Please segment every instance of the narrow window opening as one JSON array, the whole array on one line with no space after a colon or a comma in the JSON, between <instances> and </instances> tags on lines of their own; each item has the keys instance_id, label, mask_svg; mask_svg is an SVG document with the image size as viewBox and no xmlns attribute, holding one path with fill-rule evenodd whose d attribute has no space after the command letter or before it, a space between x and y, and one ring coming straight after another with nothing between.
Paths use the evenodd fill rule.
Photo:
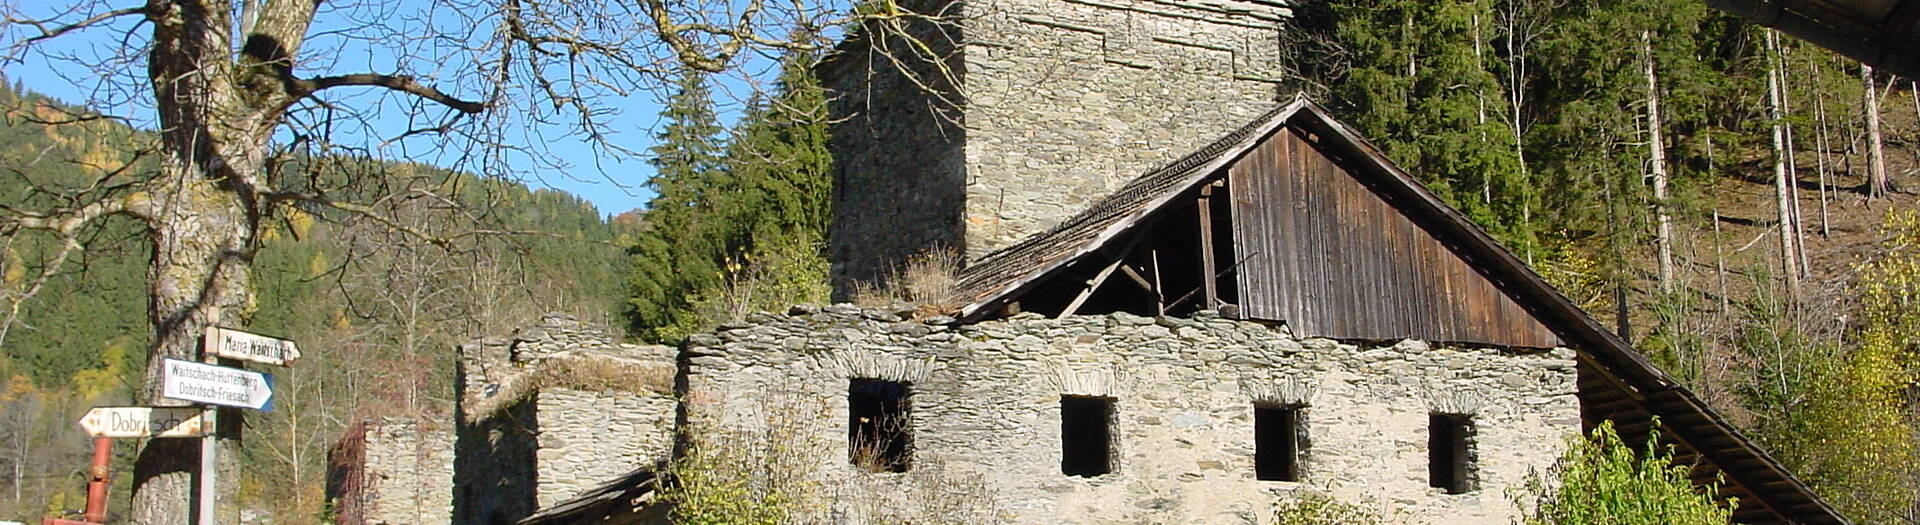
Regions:
<instances>
[{"instance_id":1,"label":"narrow window opening","mask_svg":"<svg viewBox=\"0 0 1920 525\"><path fill-rule=\"evenodd\" d=\"M903 382L857 378L851 380L848 393L849 419L849 461L855 465L871 472L906 472L910 465L911 447L910 416L911 412L910 385Z\"/></svg>"},{"instance_id":2,"label":"narrow window opening","mask_svg":"<svg viewBox=\"0 0 1920 525\"><path fill-rule=\"evenodd\" d=\"M1430 414L1429 437L1430 469L1430 486L1443 489L1450 494L1463 494L1473 490L1474 451L1472 445L1475 429L1470 416L1461 414L1437 414Z\"/></svg>"},{"instance_id":3,"label":"narrow window opening","mask_svg":"<svg viewBox=\"0 0 1920 525\"><path fill-rule=\"evenodd\" d=\"M1266 481L1299 481L1301 451L1305 442L1302 423L1303 415L1302 407L1297 405L1267 406L1256 405L1254 410L1255 460L1256 479Z\"/></svg>"},{"instance_id":4,"label":"narrow window opening","mask_svg":"<svg viewBox=\"0 0 1920 525\"><path fill-rule=\"evenodd\" d=\"M1111 424L1114 402L1113 398L1080 396L1061 396L1061 426L1062 442L1061 468L1064 475L1089 477L1103 475L1112 472L1112 443Z\"/></svg>"}]
</instances>

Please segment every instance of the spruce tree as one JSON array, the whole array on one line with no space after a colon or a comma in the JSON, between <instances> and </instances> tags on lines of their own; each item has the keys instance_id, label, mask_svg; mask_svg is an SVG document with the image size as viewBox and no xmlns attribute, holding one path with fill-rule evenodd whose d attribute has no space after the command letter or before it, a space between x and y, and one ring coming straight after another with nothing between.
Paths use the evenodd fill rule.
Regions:
<instances>
[{"instance_id":1,"label":"spruce tree","mask_svg":"<svg viewBox=\"0 0 1920 525\"><path fill-rule=\"evenodd\" d=\"M649 203L643 227L630 251L635 263L628 280L632 295L630 303L634 333L658 342L678 338L672 327L689 324L692 295L721 281L721 269L712 254L717 251L708 214L717 181L723 176L721 131L705 73L689 70L682 72L676 93L670 97L662 115L667 125L656 135L657 144L650 149L655 174L647 183L657 193Z\"/></svg>"},{"instance_id":2,"label":"spruce tree","mask_svg":"<svg viewBox=\"0 0 1920 525\"><path fill-rule=\"evenodd\" d=\"M810 71L818 56L797 51L783 58L773 93L753 99L721 148L704 85L687 85L665 112L670 122L655 150L659 172L653 184L659 193L645 219L647 225L633 250L636 260L632 277L634 325L645 338L670 342L753 310L780 308L794 303L824 301L828 292L823 250L831 179L824 92Z\"/></svg>"},{"instance_id":3,"label":"spruce tree","mask_svg":"<svg viewBox=\"0 0 1920 525\"><path fill-rule=\"evenodd\" d=\"M795 303L824 301L828 298L827 265L823 251L828 215L831 158L826 148L825 96L811 70L817 59L813 53L797 52L785 56L772 95L755 99L733 131L727 150L728 177L714 201L715 219L726 226L722 234L724 281L719 286L702 292L696 300L696 314L704 324L736 319L751 311L781 309Z\"/></svg>"},{"instance_id":4,"label":"spruce tree","mask_svg":"<svg viewBox=\"0 0 1920 525\"><path fill-rule=\"evenodd\" d=\"M1383 147L1390 157L1517 252L1531 253L1537 246L1526 216L1539 193L1528 183L1513 144L1508 89L1500 80L1508 65L1496 52L1495 41L1501 37L1492 0L1434 3L1396 0L1383 2L1343 3L1334 6L1338 35L1355 58L1352 68L1335 83L1335 94L1351 113L1350 121Z\"/></svg>"}]
</instances>

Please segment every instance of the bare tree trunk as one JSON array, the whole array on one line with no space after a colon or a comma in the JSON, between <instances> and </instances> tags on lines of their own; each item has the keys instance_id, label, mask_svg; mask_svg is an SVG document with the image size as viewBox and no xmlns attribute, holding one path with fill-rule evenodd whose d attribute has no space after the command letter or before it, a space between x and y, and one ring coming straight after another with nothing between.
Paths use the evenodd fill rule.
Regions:
<instances>
[{"instance_id":1,"label":"bare tree trunk","mask_svg":"<svg viewBox=\"0 0 1920 525\"><path fill-rule=\"evenodd\" d=\"M231 194L216 187L220 182L199 174L213 170L200 162L185 162L182 158L161 169L175 184L176 194L154 196L155 221L149 225L154 243L149 279L152 286L149 313L153 330L143 402L152 405L183 405L161 396L163 358L197 359L201 334L211 325L234 324L250 300L250 267L255 216ZM132 519L135 524L172 524L189 523L201 440L179 439L155 439L142 449L136 462ZM241 424L239 411L222 410L217 421L222 448L236 452ZM232 492L236 454L221 455L219 491L223 496Z\"/></svg>"},{"instance_id":2,"label":"bare tree trunk","mask_svg":"<svg viewBox=\"0 0 1920 525\"><path fill-rule=\"evenodd\" d=\"M1867 195L1870 200L1886 198L1891 187L1886 173L1882 142L1876 83L1873 78L1873 71L1871 66L1861 63L1861 76L1864 87L1863 96L1863 108L1867 130L1868 166Z\"/></svg>"},{"instance_id":3,"label":"bare tree trunk","mask_svg":"<svg viewBox=\"0 0 1920 525\"><path fill-rule=\"evenodd\" d=\"M1672 229L1669 207L1668 183L1660 107L1660 99L1656 67L1652 51L1651 31L1643 30L1641 37L1647 87L1647 117L1649 157L1656 228L1655 237L1658 265L1658 284L1661 292L1670 293L1674 290L1675 267L1674 263Z\"/></svg>"},{"instance_id":4,"label":"bare tree trunk","mask_svg":"<svg viewBox=\"0 0 1920 525\"><path fill-rule=\"evenodd\" d=\"M1790 261L1801 279L1809 277L1808 255L1804 240L1804 222L1801 203L1800 186L1798 182L1796 132L1790 123L1783 123L1784 139L1784 150L1788 195L1789 223L1795 257ZM1778 76L1780 97L1780 112L1783 118L1791 114L1791 93L1788 81L1791 67L1785 47L1775 40L1779 64L1775 71Z\"/></svg>"},{"instance_id":5,"label":"bare tree trunk","mask_svg":"<svg viewBox=\"0 0 1920 525\"><path fill-rule=\"evenodd\" d=\"M1712 212L1712 222L1714 230L1714 236L1713 240L1716 258L1715 268L1720 298L1720 316L1723 323L1730 310L1729 288L1726 277L1724 248L1721 243L1723 242L1717 198L1716 196ZM1707 160L1708 166L1707 172L1709 176L1717 176L1713 141L1710 135L1706 137Z\"/></svg>"},{"instance_id":6,"label":"bare tree trunk","mask_svg":"<svg viewBox=\"0 0 1920 525\"><path fill-rule=\"evenodd\" d=\"M1829 190L1830 173L1829 162L1831 144L1827 117L1824 108L1825 104L1824 93L1820 88L1820 82L1814 82L1814 107L1816 111L1817 129L1816 145L1818 150L1817 165L1819 180L1818 192L1820 208L1821 234L1823 238L1830 237ZM1818 79L1820 74L1817 64L1810 64L1812 78Z\"/></svg>"},{"instance_id":7,"label":"bare tree trunk","mask_svg":"<svg viewBox=\"0 0 1920 525\"><path fill-rule=\"evenodd\" d=\"M1793 226L1793 214L1791 209L1787 163L1782 94L1783 87L1780 72L1779 48L1776 31L1769 29L1765 32L1770 57L1768 74L1769 116L1771 121L1778 223L1778 232L1780 236L1781 262L1790 305L1799 295L1799 275L1796 259Z\"/></svg>"},{"instance_id":8,"label":"bare tree trunk","mask_svg":"<svg viewBox=\"0 0 1920 525\"><path fill-rule=\"evenodd\" d=\"M1526 57L1530 35L1524 34L1522 18L1525 14L1526 0L1516 0L1506 3L1508 10L1505 17L1507 32L1505 41L1509 80L1507 88L1510 130L1522 187L1531 188L1532 184L1525 151L1522 124L1522 113L1527 82ZM1521 200L1521 222L1526 231L1531 231L1531 197ZM1529 250L1527 263L1532 264L1533 250Z\"/></svg>"},{"instance_id":9,"label":"bare tree trunk","mask_svg":"<svg viewBox=\"0 0 1920 525\"><path fill-rule=\"evenodd\" d=\"M1478 11L1471 16L1472 23L1473 43L1476 68L1485 69L1485 63L1482 38L1481 23ZM1482 130L1487 120L1487 96L1483 88L1478 88L1476 92L1476 122L1482 125ZM1481 191L1481 197L1484 204L1492 205L1491 190L1491 175L1483 172L1480 176L1482 186ZM1490 138L1483 135L1481 140L1489 140Z\"/></svg>"}]
</instances>

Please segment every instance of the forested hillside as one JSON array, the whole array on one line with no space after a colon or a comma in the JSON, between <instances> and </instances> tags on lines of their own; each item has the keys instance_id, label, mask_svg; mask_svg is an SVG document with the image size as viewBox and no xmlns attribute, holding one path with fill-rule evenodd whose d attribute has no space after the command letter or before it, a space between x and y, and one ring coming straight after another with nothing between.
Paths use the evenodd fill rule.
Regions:
<instances>
[{"instance_id":1,"label":"forested hillside","mask_svg":"<svg viewBox=\"0 0 1920 525\"><path fill-rule=\"evenodd\" d=\"M776 310L792 304L824 302L830 293L824 247L832 185L824 94L811 69L818 57L812 52L794 52L782 58L771 89L749 101L745 112L727 134L718 120L707 74L684 72L662 115L665 124L651 151L656 172L648 185L656 192L632 248L633 266L627 278L633 334L657 342L676 343L690 334L758 310Z\"/></svg>"},{"instance_id":2,"label":"forested hillside","mask_svg":"<svg viewBox=\"0 0 1920 525\"><path fill-rule=\"evenodd\" d=\"M312 172L315 184L343 184L336 196L364 193L383 213L359 215L296 208L268 228L255 263L256 300L245 316L249 330L297 340L305 357L295 368L255 367L277 375L275 410L247 415L241 501L279 523L316 523L325 510L322 498L326 450L348 422L364 416L421 416L444 421L452 410L453 345L477 337L503 335L547 312L567 312L618 331L622 295L606 283L618 282L625 266L623 227L608 223L590 203L569 194L469 176L412 163L340 157L301 159L282 169ZM90 406L128 404L145 367L148 246L130 223L109 223L88 233L93 239L63 271L40 279L40 268L60 250L43 238L23 235L3 247L5 290L10 294L42 286L15 322L0 328L0 463L0 518L33 522L50 511L80 507L89 442L73 424ZM109 120L53 125L88 113L16 87L0 89L0 205L65 198L95 190L80 183L119 180L98 171L131 160L149 140L143 133ZM118 447L115 509L123 509L133 446ZM349 171L361 182L346 188ZM86 159L73 164L51 159Z\"/></svg>"}]
</instances>

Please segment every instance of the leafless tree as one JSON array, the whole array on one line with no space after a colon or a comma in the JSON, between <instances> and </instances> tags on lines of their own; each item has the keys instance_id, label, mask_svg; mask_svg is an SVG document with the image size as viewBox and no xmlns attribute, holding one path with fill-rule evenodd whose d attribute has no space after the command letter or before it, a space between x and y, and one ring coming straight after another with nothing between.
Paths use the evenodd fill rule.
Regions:
<instances>
[{"instance_id":1,"label":"leafless tree","mask_svg":"<svg viewBox=\"0 0 1920 525\"><path fill-rule=\"evenodd\" d=\"M293 209L328 209L382 221L379 198L447 198L416 187L368 198L362 178L322 176L311 160L343 155L429 159L462 171L508 177L531 162L564 168L541 145L570 138L590 141L605 155L627 154L608 123L620 111L620 98L654 92L682 67L722 72L752 54L814 48L854 16L807 0L576 1L474 0L322 3L316 0L76 0L72 5L50 6L36 0L7 0L0 58L13 65L32 60L62 64L94 99L85 102L93 110L48 120L52 126L116 118L152 127L145 140L151 159L91 168L74 187L46 187L33 202L0 206L0 236L38 235L53 239L59 248L38 269L42 278L52 275L73 255L87 248L87 232L109 217L128 217L139 223L151 250L149 285L150 352L141 403L168 404L159 394L161 358L194 358L203 329L216 324L243 325L252 300L252 264L265 225ZM187 523L190 475L198 454L190 440L150 440L137 459L132 523ZM33 293L30 285L7 292L0 327L11 326ZM857 15L886 24L914 15L884 2ZM433 236L390 221L396 231Z\"/></svg>"},{"instance_id":2,"label":"leafless tree","mask_svg":"<svg viewBox=\"0 0 1920 525\"><path fill-rule=\"evenodd\" d=\"M1800 295L1800 271L1796 261L1798 226L1792 208L1786 134L1782 69L1777 32L1768 29L1765 33L1769 60L1767 77L1769 98L1769 117L1772 122L1773 165L1775 176L1777 214L1779 218L1780 254L1786 289L1786 296L1789 304Z\"/></svg>"},{"instance_id":3,"label":"leafless tree","mask_svg":"<svg viewBox=\"0 0 1920 525\"><path fill-rule=\"evenodd\" d=\"M1869 199L1882 199L1887 197L1891 185L1887 177L1883 149L1878 101L1879 95L1872 66L1862 63L1860 73L1864 89L1862 108L1867 130L1868 163L1867 194Z\"/></svg>"},{"instance_id":4,"label":"leafless tree","mask_svg":"<svg viewBox=\"0 0 1920 525\"><path fill-rule=\"evenodd\" d=\"M1651 30L1643 30L1640 36L1647 89L1646 112L1649 156L1648 162L1652 188L1652 195L1655 218L1655 241L1657 249L1658 285L1662 293L1672 293L1675 289L1675 267L1673 249L1674 242L1668 188L1669 181L1660 104L1661 97L1653 51Z\"/></svg>"}]
</instances>

